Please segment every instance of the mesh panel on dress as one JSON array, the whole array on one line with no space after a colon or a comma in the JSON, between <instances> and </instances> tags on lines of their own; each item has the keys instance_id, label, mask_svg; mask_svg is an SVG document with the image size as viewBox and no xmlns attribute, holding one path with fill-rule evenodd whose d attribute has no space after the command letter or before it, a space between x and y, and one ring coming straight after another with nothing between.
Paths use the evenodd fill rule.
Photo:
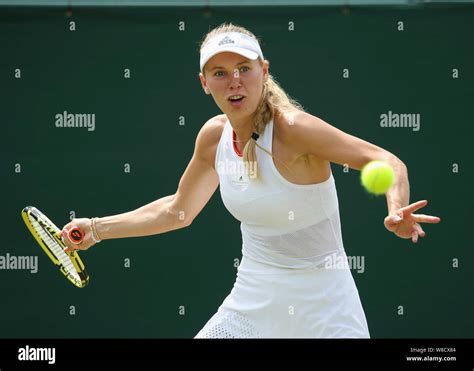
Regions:
<instances>
[{"instance_id":1,"label":"mesh panel on dress","mask_svg":"<svg viewBox=\"0 0 474 371\"><path fill-rule=\"evenodd\" d=\"M228 310L225 310L221 308L206 324L196 336L195 338L255 338L259 337L258 332L252 322L244 315L240 313Z\"/></svg>"},{"instance_id":2,"label":"mesh panel on dress","mask_svg":"<svg viewBox=\"0 0 474 371\"><path fill-rule=\"evenodd\" d=\"M340 222L338 213L333 213L329 218L308 227L289 233L282 234L274 236L262 236L246 231L243 235L244 253L248 256L257 260L271 264L275 264L292 268L298 268L313 267L323 263L326 256L339 251L343 251L342 237L340 231Z\"/></svg>"}]
</instances>

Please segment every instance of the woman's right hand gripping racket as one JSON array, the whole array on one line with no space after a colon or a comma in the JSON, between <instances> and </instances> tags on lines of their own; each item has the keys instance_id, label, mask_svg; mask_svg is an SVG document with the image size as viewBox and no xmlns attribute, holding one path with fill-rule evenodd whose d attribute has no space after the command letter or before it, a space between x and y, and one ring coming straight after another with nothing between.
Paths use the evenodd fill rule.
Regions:
<instances>
[{"instance_id":1,"label":"woman's right hand gripping racket","mask_svg":"<svg viewBox=\"0 0 474 371\"><path fill-rule=\"evenodd\" d=\"M29 206L22 209L22 216L26 225L36 240L48 256L66 277L77 287L81 288L87 285L89 281L89 276L85 269L85 267L77 252L67 247L63 238L68 238L71 244L78 245L84 240L85 234L80 228L74 227L63 231L64 233L42 213L35 207Z\"/></svg>"}]
</instances>

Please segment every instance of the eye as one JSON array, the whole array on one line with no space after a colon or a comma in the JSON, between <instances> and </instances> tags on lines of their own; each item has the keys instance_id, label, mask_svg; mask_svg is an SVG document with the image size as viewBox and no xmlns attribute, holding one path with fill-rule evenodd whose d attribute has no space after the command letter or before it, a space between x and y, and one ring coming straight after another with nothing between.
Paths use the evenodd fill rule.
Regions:
<instances>
[{"instance_id":1,"label":"eye","mask_svg":"<svg viewBox=\"0 0 474 371\"><path fill-rule=\"evenodd\" d=\"M222 77L223 76L224 72L225 71L218 71L214 73L214 76L218 77ZM239 69L240 72L246 72L251 69L247 66L244 66ZM218 75L218 74L222 74L222 75Z\"/></svg>"}]
</instances>

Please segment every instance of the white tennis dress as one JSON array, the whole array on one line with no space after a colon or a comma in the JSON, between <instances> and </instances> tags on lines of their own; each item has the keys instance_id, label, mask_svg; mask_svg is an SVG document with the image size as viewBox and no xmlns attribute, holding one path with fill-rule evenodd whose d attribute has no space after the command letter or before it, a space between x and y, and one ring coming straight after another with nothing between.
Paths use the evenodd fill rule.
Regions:
<instances>
[{"instance_id":1,"label":"white tennis dress","mask_svg":"<svg viewBox=\"0 0 474 371\"><path fill-rule=\"evenodd\" d=\"M321 183L306 185L297 185L286 180L275 167L272 157L257 147L259 180L252 179L254 173L252 168L246 170L232 140L234 134L231 124L227 121L218 145L215 164L220 180L220 190L223 202L231 214L241 222L242 243L242 259L238 269L236 281L231 292L225 299L217 311L196 336L198 338L369 338L369 332L365 316L353 278L347 265L330 265L335 259L347 259L343 245L340 223L338 201L333 175ZM273 125L272 119L256 143L272 152Z\"/></svg>"}]
</instances>

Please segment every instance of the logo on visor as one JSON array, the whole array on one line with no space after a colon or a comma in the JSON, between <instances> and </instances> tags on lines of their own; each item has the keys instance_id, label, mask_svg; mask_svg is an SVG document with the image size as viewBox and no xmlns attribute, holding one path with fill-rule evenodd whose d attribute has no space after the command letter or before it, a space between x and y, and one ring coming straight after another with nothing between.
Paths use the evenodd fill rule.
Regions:
<instances>
[{"instance_id":1,"label":"logo on visor","mask_svg":"<svg viewBox=\"0 0 474 371\"><path fill-rule=\"evenodd\" d=\"M234 44L235 42L227 36L221 40L218 45L219 46L226 44Z\"/></svg>"}]
</instances>

